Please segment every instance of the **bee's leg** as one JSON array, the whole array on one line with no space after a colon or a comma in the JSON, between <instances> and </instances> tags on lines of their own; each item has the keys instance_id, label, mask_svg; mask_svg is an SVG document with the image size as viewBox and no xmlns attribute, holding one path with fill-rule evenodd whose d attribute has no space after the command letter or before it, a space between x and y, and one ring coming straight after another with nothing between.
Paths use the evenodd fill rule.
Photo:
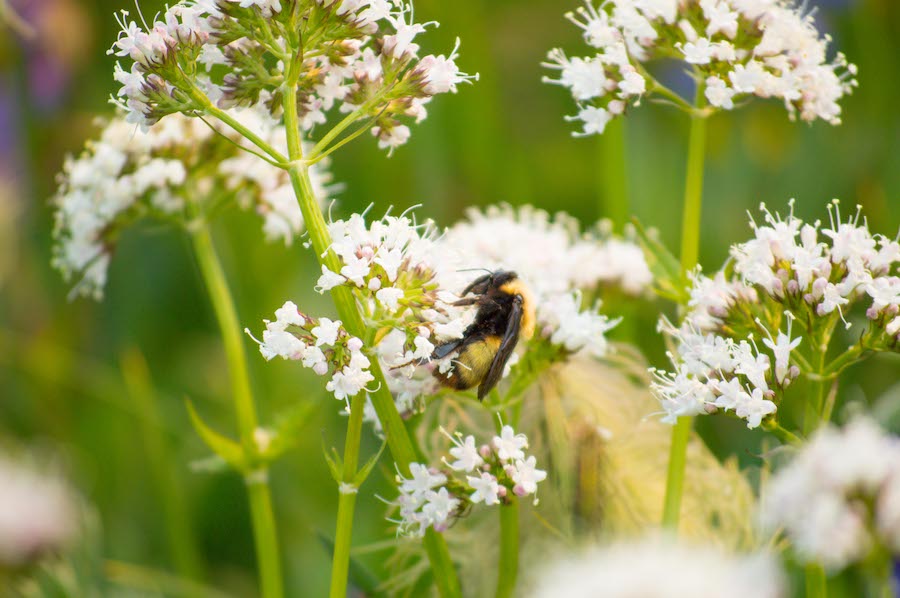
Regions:
<instances>
[{"instance_id":1,"label":"bee's leg","mask_svg":"<svg viewBox=\"0 0 900 598\"><path fill-rule=\"evenodd\" d=\"M468 306L473 305L478 303L480 298L478 297L468 297L455 301L449 305L456 306Z\"/></svg>"}]
</instances>

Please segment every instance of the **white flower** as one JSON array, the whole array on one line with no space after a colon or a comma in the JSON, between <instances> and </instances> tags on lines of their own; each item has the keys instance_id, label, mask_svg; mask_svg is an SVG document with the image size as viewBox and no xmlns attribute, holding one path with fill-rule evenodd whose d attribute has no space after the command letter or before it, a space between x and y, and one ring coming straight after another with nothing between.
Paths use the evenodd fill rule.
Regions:
<instances>
[{"instance_id":1,"label":"white flower","mask_svg":"<svg viewBox=\"0 0 900 598\"><path fill-rule=\"evenodd\" d=\"M495 436L491 442L499 458L503 461L512 461L526 458L523 449L528 447L528 442L527 437L523 434L516 434L512 427L508 425L504 425L499 436Z\"/></svg>"},{"instance_id":2,"label":"white flower","mask_svg":"<svg viewBox=\"0 0 900 598\"><path fill-rule=\"evenodd\" d=\"M732 99L737 92L727 86L726 82L718 77L712 76L706 79L706 86L705 95L707 99L712 106L729 110L734 109L734 104Z\"/></svg>"},{"instance_id":3,"label":"white flower","mask_svg":"<svg viewBox=\"0 0 900 598\"><path fill-rule=\"evenodd\" d=\"M531 596L535 598L548 598L562 596L569 598L632 598L636 597L671 598L723 598L784 598L788 595L785 580L774 558L764 555L739 556L727 554L714 547L695 547L664 537L650 537L645 539L595 548L583 553L550 563L536 576L536 587Z\"/></svg>"},{"instance_id":4,"label":"white flower","mask_svg":"<svg viewBox=\"0 0 900 598\"><path fill-rule=\"evenodd\" d=\"M608 122L612 119L612 115L606 109L592 106L585 106L578 112L577 116L571 117L567 117L567 120L579 120L583 122L583 129L581 133L572 133L576 136L581 135L602 134Z\"/></svg>"},{"instance_id":5,"label":"white flower","mask_svg":"<svg viewBox=\"0 0 900 598\"><path fill-rule=\"evenodd\" d=\"M680 49L684 55L685 61L691 64L708 64L712 58L714 47L708 38L700 38L693 42L688 42L682 45Z\"/></svg>"},{"instance_id":6,"label":"white flower","mask_svg":"<svg viewBox=\"0 0 900 598\"><path fill-rule=\"evenodd\" d=\"M396 479L401 483L400 489L402 492L416 496L424 496L426 492L437 486L444 484L447 480L446 476L440 473L431 471L427 466L417 463L410 463L410 480L398 475Z\"/></svg>"},{"instance_id":7,"label":"white flower","mask_svg":"<svg viewBox=\"0 0 900 598\"><path fill-rule=\"evenodd\" d=\"M399 308L399 301L404 295L403 289L392 287L386 287L377 291L375 295L378 301L381 301L388 310L395 311Z\"/></svg>"},{"instance_id":8,"label":"white flower","mask_svg":"<svg viewBox=\"0 0 900 598\"><path fill-rule=\"evenodd\" d=\"M547 472L536 468L536 457L530 456L524 460L518 459L515 463L515 469L512 475L517 495L522 496L536 493L538 483L547 478Z\"/></svg>"},{"instance_id":9,"label":"white flower","mask_svg":"<svg viewBox=\"0 0 900 598\"><path fill-rule=\"evenodd\" d=\"M66 483L57 476L47 473L41 473L22 463L15 461L4 455L0 455L0 567L14 569L27 565L50 553L56 552L66 547L73 538L77 528L77 508L74 496Z\"/></svg>"},{"instance_id":10,"label":"white flower","mask_svg":"<svg viewBox=\"0 0 900 598\"><path fill-rule=\"evenodd\" d=\"M418 68L424 72L425 86L424 91L431 95L449 92L456 93L458 84L464 82L470 82L478 79L478 75L471 76L460 72L455 62L460 41L457 37L455 48L449 57L428 55L419 61Z\"/></svg>"},{"instance_id":11,"label":"white flower","mask_svg":"<svg viewBox=\"0 0 900 598\"><path fill-rule=\"evenodd\" d=\"M481 502L488 506L494 505L500 503L499 494L499 485L497 479L491 474L487 472L482 472L479 477L467 476L468 485L475 491L469 497L470 501L474 504Z\"/></svg>"},{"instance_id":12,"label":"white flower","mask_svg":"<svg viewBox=\"0 0 900 598\"><path fill-rule=\"evenodd\" d=\"M788 373L790 365L789 361L791 351L797 347L803 338L799 337L792 340L790 337L793 320L793 316L787 311L787 333L778 332L777 339L773 340L771 337L763 339L763 343L771 349L775 357L775 378L779 383L783 383Z\"/></svg>"},{"instance_id":13,"label":"white flower","mask_svg":"<svg viewBox=\"0 0 900 598\"><path fill-rule=\"evenodd\" d=\"M453 439L456 446L450 449L450 454L457 460L447 465L453 470L458 471L470 472L482 465L484 461L480 454L476 445L474 436L469 435L460 443L457 439Z\"/></svg>"},{"instance_id":14,"label":"white flower","mask_svg":"<svg viewBox=\"0 0 900 598\"><path fill-rule=\"evenodd\" d=\"M318 325L311 329L311 334L317 338L315 345L320 348L323 345L335 345L338 334L342 324L340 320L333 321L328 318L320 318Z\"/></svg>"},{"instance_id":15,"label":"white flower","mask_svg":"<svg viewBox=\"0 0 900 598\"><path fill-rule=\"evenodd\" d=\"M322 274L318 280L315 288L320 292L328 291L335 287L345 283L347 280L345 277L330 270L326 266L322 265Z\"/></svg>"},{"instance_id":16,"label":"white flower","mask_svg":"<svg viewBox=\"0 0 900 598\"><path fill-rule=\"evenodd\" d=\"M900 521L900 505L895 497L900 489L897 465L900 461L900 440L885 434L869 419L857 419L840 431L830 426L820 430L787 466L777 472L765 489L761 506L762 522L771 529L783 528L803 562L817 561L834 571L864 560L872 549L879 545L890 548L896 546L896 528L887 522Z\"/></svg>"},{"instance_id":17,"label":"white flower","mask_svg":"<svg viewBox=\"0 0 900 598\"><path fill-rule=\"evenodd\" d=\"M447 521L452 513L459 507L460 500L450 495L446 488L442 487L437 491L429 491L425 493L426 502L422 507L422 513L425 519L433 526L436 531L444 531L447 525Z\"/></svg>"}]
</instances>

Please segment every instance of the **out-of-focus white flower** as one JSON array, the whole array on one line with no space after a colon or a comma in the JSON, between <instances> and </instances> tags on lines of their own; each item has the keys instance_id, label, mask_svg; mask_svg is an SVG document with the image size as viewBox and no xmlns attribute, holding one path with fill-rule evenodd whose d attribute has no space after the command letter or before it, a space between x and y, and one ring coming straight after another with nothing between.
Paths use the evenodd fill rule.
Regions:
<instances>
[{"instance_id":1,"label":"out-of-focus white flower","mask_svg":"<svg viewBox=\"0 0 900 598\"><path fill-rule=\"evenodd\" d=\"M867 419L857 419L840 430L831 426L821 429L788 465L775 474L765 489L761 506L761 520L770 529L783 529L802 560L818 562L832 570L838 570L865 559L870 551L880 546L896 555L900 553L898 525L900 518L900 441L879 429L878 425Z\"/></svg>"},{"instance_id":2,"label":"out-of-focus white flower","mask_svg":"<svg viewBox=\"0 0 900 598\"><path fill-rule=\"evenodd\" d=\"M233 193L239 206L253 207L265 220L263 228L267 238L290 242L303 231L302 216L286 172L238 148L235 144L245 144L230 130L218 125L215 132L199 120L173 113L145 132L128 123L119 115L110 120L97 139L88 142L81 156L68 158L59 177L59 188L53 200L56 209L54 264L67 280L76 279L72 294L101 297L106 280L107 269L119 232L137 218L144 215L158 216L169 221L180 219L186 222L185 202L207 200L203 191L226 188ZM259 109L231 110L231 115L277 146L286 145L279 123ZM331 180L324 164L320 162L309 169L316 196L324 200L332 190L326 184ZM209 163L210 155L217 159Z\"/></svg>"},{"instance_id":3,"label":"out-of-focus white flower","mask_svg":"<svg viewBox=\"0 0 900 598\"><path fill-rule=\"evenodd\" d=\"M688 596L695 598L783 598L788 595L783 575L774 559L762 554L742 556L728 554L712 547L698 547L678 543L666 537L652 537L642 540L594 548L551 564L534 575L534 590L528 595L534 598L547 598L559 596L570 598L591 598L599 596L606 598L682 598Z\"/></svg>"},{"instance_id":4,"label":"out-of-focus white flower","mask_svg":"<svg viewBox=\"0 0 900 598\"><path fill-rule=\"evenodd\" d=\"M647 91L654 93L655 81L646 79L646 71L641 63L657 57L682 56L706 87L705 95L710 107L730 110L747 95L781 99L792 119L798 114L805 121L821 119L833 124L840 123L840 100L856 86L856 68L839 52L831 62L827 58L828 36L820 36L810 14L788 2L765 0L704 0L699 2L611 0L599 3L585 0L584 6L564 16L583 31L584 41L596 52L591 56L567 56L559 49L551 50L543 66L559 72L558 78L545 77L543 81L567 88L579 105L579 114L566 120L581 121L582 130L575 135L602 133L608 120L625 109L615 104L639 99Z\"/></svg>"},{"instance_id":5,"label":"out-of-focus white flower","mask_svg":"<svg viewBox=\"0 0 900 598\"><path fill-rule=\"evenodd\" d=\"M76 532L78 515L75 497L67 484L58 476L48 473L42 473L5 455L0 455L0 568L16 568L32 563L49 554L64 549Z\"/></svg>"}]
</instances>

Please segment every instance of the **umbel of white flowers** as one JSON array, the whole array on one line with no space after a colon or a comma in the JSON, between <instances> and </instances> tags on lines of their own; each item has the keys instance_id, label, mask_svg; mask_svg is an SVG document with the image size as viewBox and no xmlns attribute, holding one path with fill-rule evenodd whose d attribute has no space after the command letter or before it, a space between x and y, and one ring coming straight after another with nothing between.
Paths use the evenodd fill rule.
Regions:
<instances>
[{"instance_id":1,"label":"umbel of white flowers","mask_svg":"<svg viewBox=\"0 0 900 598\"><path fill-rule=\"evenodd\" d=\"M731 246L731 261L711 279L695 272L690 291L689 311L678 328L664 321L661 328L678 343L672 356L673 372L656 371L652 387L666 413L665 421L674 422L676 417L731 410L752 428L774 414L783 391L802 371L812 373L809 362L796 352L799 347L818 345L806 339L815 338L822 329L833 328L855 305L863 304L868 325L854 346L856 350L897 351L900 346L900 243L877 233L873 235L859 213L842 222L837 200L829 205L830 227L816 222L808 224L793 215L793 201L787 218L772 214L762 205L765 224L751 223L755 238Z\"/></svg>"},{"instance_id":2,"label":"umbel of white flowers","mask_svg":"<svg viewBox=\"0 0 900 598\"><path fill-rule=\"evenodd\" d=\"M459 83L476 79L459 71L456 64L458 44L450 54L419 56L419 46L414 40L434 23L414 23L411 3L400 0L201 0L179 2L142 28L123 11L120 20L122 31L109 53L130 60L130 64L116 66L115 79L122 85L117 95L130 120L147 127L171 112L202 113L204 108L199 92L223 108L264 104L276 115L281 108L281 87L286 81L298 87L298 111L304 132L325 123L331 110L346 113L361 111L360 117L374 120L372 130L382 148L394 148L406 142L411 131L403 121L425 119L425 106L436 94L455 92Z\"/></svg>"},{"instance_id":3,"label":"umbel of white flowers","mask_svg":"<svg viewBox=\"0 0 900 598\"><path fill-rule=\"evenodd\" d=\"M765 489L760 509L763 522L770 530L783 529L801 561L821 563L831 570L839 570L849 565L860 563L872 553L881 550L895 557L900 556L900 439L884 432L871 419L859 418L840 430L831 426L821 429L787 466L777 472Z\"/></svg>"},{"instance_id":4,"label":"umbel of white flowers","mask_svg":"<svg viewBox=\"0 0 900 598\"><path fill-rule=\"evenodd\" d=\"M731 110L747 96L781 99L793 120L797 113L804 122L821 119L833 124L840 123L840 100L856 86L856 68L840 53L829 63L827 56L828 36L820 37L811 14L803 14L805 3L796 8L790 0L651 0L642 2L611 0L596 5L594 0L585 0L585 6L565 16L582 30L584 40L591 48L592 56L569 57L559 49L551 50L544 66L559 72L558 78L545 77L543 81L567 87L578 105L579 113L566 119L579 122L583 129L578 135L601 134L607 123L643 97L674 98L647 71L644 63L658 57L679 57L694 70L698 83L703 85L706 104L715 109ZM676 103L686 107L686 102L675 97Z\"/></svg>"},{"instance_id":5,"label":"umbel of white flowers","mask_svg":"<svg viewBox=\"0 0 900 598\"><path fill-rule=\"evenodd\" d=\"M628 240L614 237L606 230L583 234L575 220L563 214L551 215L530 207L515 209L503 206L469 213L469 218L440 233L432 223L417 224L408 213L368 222L361 214L329 225L333 243L331 248L342 264L338 272L323 267L316 290L324 291L343 284L352 290L375 335L374 347L364 348L368 356L380 359L399 411L405 415L420 408L426 398L434 395L439 387L430 371L454 367L451 358L427 363L437 345L462 336L476 310L455 306L458 295L473 279L472 269L511 270L531 289L537 313L537 331L529 355L541 355L547 360L561 360L581 351L602 358L609 348L604 334L618 322L600 313L599 294L605 287L617 287L631 294L646 293L652 278L639 246ZM276 355L289 359L302 359L289 343L268 342L264 334L260 349L267 358ZM367 404L366 418L377 425L374 410ZM515 354L506 366L505 376L518 360Z\"/></svg>"},{"instance_id":6,"label":"umbel of white flowers","mask_svg":"<svg viewBox=\"0 0 900 598\"><path fill-rule=\"evenodd\" d=\"M102 296L109 264L119 236L134 221L147 216L186 226L192 218L186 205L190 201L201 204L197 211L202 212L213 207L205 204L230 200L245 208L252 207L263 219L263 231L267 239L291 243L303 230L303 219L286 172L240 148L249 144L221 123L212 123L213 129L198 120L174 113L146 131L139 130L119 113L107 123L97 139L89 141L80 156L67 158L58 179L59 188L52 202L55 208L54 251L53 265L69 280L75 280L72 295ZM281 123L259 106L245 110L230 110L229 114L281 152L287 150ZM315 196L324 200L332 190L327 158L308 168Z\"/></svg>"},{"instance_id":7,"label":"umbel of white flowers","mask_svg":"<svg viewBox=\"0 0 900 598\"><path fill-rule=\"evenodd\" d=\"M517 434L511 426L506 425L488 444L477 446L474 436L452 435L445 433L454 445L449 452L454 461L443 460L447 469L442 470L417 463L410 464L410 479L397 474L400 495L395 504L399 507L398 534L422 536L429 527L440 532L446 530L456 517L467 511L471 506L480 503L490 506L507 502L510 496L524 497L534 495L536 504L537 484L547 478L546 472L536 468L536 457L525 455L529 444L525 434Z\"/></svg>"},{"instance_id":8,"label":"umbel of white flowers","mask_svg":"<svg viewBox=\"0 0 900 598\"><path fill-rule=\"evenodd\" d=\"M663 536L652 536L643 539L592 548L580 554L558 560L532 574L534 590L526 594L532 598L550 598L560 596L568 598L633 598L637 597L668 598L784 598L788 595L784 577L775 560L767 554L732 555L710 546L694 546Z\"/></svg>"}]
</instances>

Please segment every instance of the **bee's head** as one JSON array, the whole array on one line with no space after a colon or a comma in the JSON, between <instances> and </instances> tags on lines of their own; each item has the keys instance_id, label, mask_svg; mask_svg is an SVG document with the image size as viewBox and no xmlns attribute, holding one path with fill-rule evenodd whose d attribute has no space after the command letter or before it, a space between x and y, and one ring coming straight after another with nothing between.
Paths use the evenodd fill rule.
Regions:
<instances>
[{"instance_id":1,"label":"bee's head","mask_svg":"<svg viewBox=\"0 0 900 598\"><path fill-rule=\"evenodd\" d=\"M476 279L464 289L462 296L472 293L478 295L482 295L493 289L498 289L505 284L514 280L517 278L517 274L511 271L497 270L483 275Z\"/></svg>"}]
</instances>

